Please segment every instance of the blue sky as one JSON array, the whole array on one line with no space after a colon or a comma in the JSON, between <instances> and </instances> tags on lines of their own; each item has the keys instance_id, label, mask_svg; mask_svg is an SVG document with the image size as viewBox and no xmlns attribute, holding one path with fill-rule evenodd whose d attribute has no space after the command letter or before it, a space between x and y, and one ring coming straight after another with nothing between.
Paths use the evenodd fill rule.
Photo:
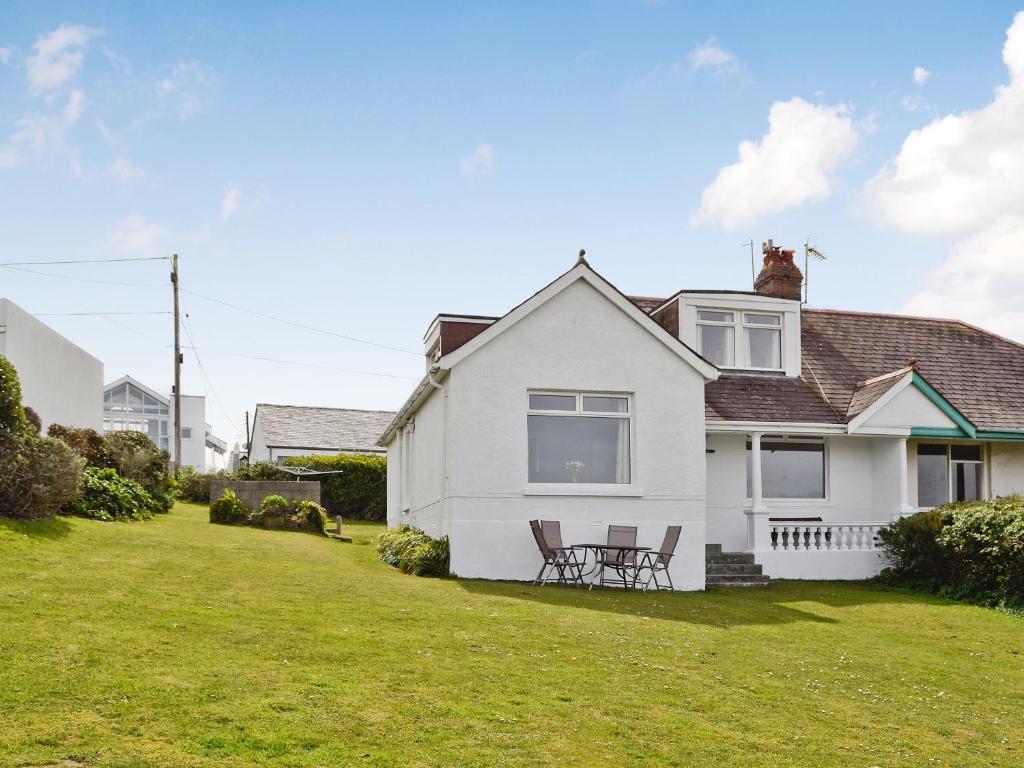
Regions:
<instances>
[{"instance_id":1,"label":"blue sky","mask_svg":"<svg viewBox=\"0 0 1024 768\"><path fill-rule=\"evenodd\" d=\"M609 1L568 3L132 4L4 3L0 17L0 262L180 254L183 288L233 304L413 352L437 311L501 314L571 265L580 246L587 249L592 265L627 293L666 295L682 287L750 287L749 238L799 247L809 236L830 258L811 275L812 305L961 316L1024 341L1024 20L1012 27L1019 6L1003 3L697 3ZM183 301L205 376L189 353L183 390L210 395L208 418L223 437L240 440L245 411L260 401L396 409L423 371L420 357L290 327L186 294ZM34 313L168 311L165 263L40 267L58 278L0 269L0 292ZM170 388L170 318L157 316L47 317L47 322L104 361L108 381L129 372L159 390Z\"/></svg>"}]
</instances>

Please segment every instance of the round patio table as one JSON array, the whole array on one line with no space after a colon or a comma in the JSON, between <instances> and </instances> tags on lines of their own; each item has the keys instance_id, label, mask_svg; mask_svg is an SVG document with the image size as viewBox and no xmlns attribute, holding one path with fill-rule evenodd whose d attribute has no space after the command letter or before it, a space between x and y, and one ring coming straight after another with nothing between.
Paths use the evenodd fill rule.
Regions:
<instances>
[{"instance_id":1,"label":"round patio table","mask_svg":"<svg viewBox=\"0 0 1024 768\"><path fill-rule=\"evenodd\" d=\"M620 553L631 552L637 553L651 551L651 547L630 545L611 545L606 543L598 544L587 543L570 545L570 549L584 551L584 568L590 551L594 551L594 563L589 571L581 572L581 581L585 581L590 576L589 588L592 589L599 576L602 569L601 563L607 559L606 554L608 550L614 550ZM617 560L624 561L623 555L616 555ZM624 588L629 589L628 585Z\"/></svg>"}]
</instances>

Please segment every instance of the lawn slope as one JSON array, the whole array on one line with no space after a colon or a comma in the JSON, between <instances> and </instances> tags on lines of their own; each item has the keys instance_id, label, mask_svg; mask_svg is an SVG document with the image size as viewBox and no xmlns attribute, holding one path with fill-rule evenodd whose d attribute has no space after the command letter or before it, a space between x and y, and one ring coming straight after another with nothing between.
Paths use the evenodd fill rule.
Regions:
<instances>
[{"instance_id":1,"label":"lawn slope","mask_svg":"<svg viewBox=\"0 0 1024 768\"><path fill-rule=\"evenodd\" d=\"M0 765L44 766L67 761L87 766L564 766L568 765L719 766L1018 766L1024 763L1024 620L979 608L861 586L831 583L779 583L772 590L642 595L406 576L377 563L371 543L380 527L354 524L355 544L341 544L311 535L209 525L203 507L179 504L171 514L143 524L106 524L74 518L35 524L0 522Z\"/></svg>"}]
</instances>

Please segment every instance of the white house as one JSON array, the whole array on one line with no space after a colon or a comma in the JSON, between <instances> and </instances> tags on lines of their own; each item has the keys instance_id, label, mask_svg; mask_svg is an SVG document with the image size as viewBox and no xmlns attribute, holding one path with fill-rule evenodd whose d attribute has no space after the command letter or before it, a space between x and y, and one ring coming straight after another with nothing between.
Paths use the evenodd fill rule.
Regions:
<instances>
[{"instance_id":1,"label":"white house","mask_svg":"<svg viewBox=\"0 0 1024 768\"><path fill-rule=\"evenodd\" d=\"M802 276L791 253L768 244L754 291L683 290L665 299L626 297L581 260L570 270L502 317L438 315L425 336L428 373L380 438L388 450L388 523L406 523L451 540L452 570L463 577L533 579L541 562L527 522L532 519L560 520L565 543L603 543L608 524L636 525L639 544L656 548L670 523L683 526L671 571L676 588L701 589L708 583L756 581L761 578L865 578L883 566L875 534L893 519L949 500L992 497L1024 488L1024 346L958 321L812 309L801 306ZM734 568L713 552L723 550L754 561Z\"/></svg>"},{"instance_id":2,"label":"white house","mask_svg":"<svg viewBox=\"0 0 1024 768\"><path fill-rule=\"evenodd\" d=\"M102 399L103 433L124 430L138 431L148 435L161 450L168 452L173 462L175 457L173 436L174 414L173 398L161 394L129 376L125 376L105 386ZM181 425L182 435L182 465L192 467L201 472L207 471L207 450L222 456L228 447L224 441L212 434L210 426L205 420L205 396L181 395L182 411Z\"/></svg>"},{"instance_id":3,"label":"white house","mask_svg":"<svg viewBox=\"0 0 1024 768\"><path fill-rule=\"evenodd\" d=\"M102 422L103 363L7 299L0 299L0 355L7 357L17 370L21 384L23 404L34 409L40 417L44 434L53 423L82 428L100 429Z\"/></svg>"},{"instance_id":4,"label":"white house","mask_svg":"<svg viewBox=\"0 0 1024 768\"><path fill-rule=\"evenodd\" d=\"M385 411L265 404L257 404L248 451L249 463L265 461L276 462L285 457L300 455L330 455L344 453L384 453L384 449L377 445L377 439L396 414L392 411Z\"/></svg>"}]
</instances>

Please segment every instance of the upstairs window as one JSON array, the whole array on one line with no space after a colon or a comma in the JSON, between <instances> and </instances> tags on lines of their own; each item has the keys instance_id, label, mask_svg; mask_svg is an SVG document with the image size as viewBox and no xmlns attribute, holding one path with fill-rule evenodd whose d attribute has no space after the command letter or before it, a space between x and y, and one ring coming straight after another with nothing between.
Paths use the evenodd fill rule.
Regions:
<instances>
[{"instance_id":1,"label":"upstairs window","mask_svg":"<svg viewBox=\"0 0 1024 768\"><path fill-rule=\"evenodd\" d=\"M528 482L533 483L564 483L629 484L631 479L630 456L630 397L621 395L570 393L530 393L527 419L528 435Z\"/></svg>"},{"instance_id":2,"label":"upstairs window","mask_svg":"<svg viewBox=\"0 0 1024 768\"><path fill-rule=\"evenodd\" d=\"M767 370L779 370L783 368L782 353L782 316L775 313L699 309L697 315L697 340L700 354L719 367Z\"/></svg>"}]
</instances>

